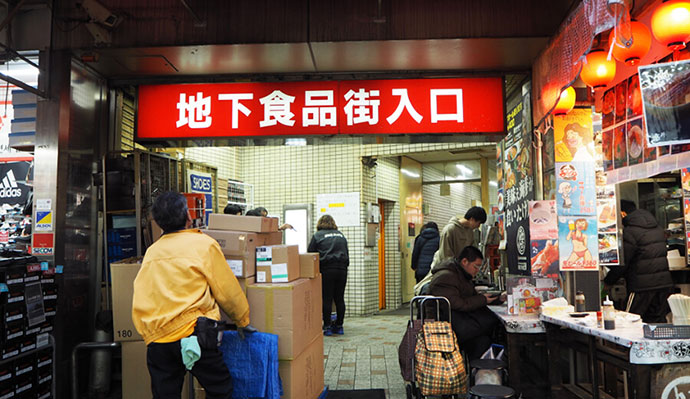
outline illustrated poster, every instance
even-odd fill
[[[588,270],[598,270],[599,261],[597,248],[598,244],[598,239],[596,217],[592,216],[559,216],[559,262],[561,271]]]
[[[599,261],[600,265],[615,266],[620,265],[618,246],[618,241],[617,210],[615,197],[607,199],[598,199],[597,202],[598,215],[597,219],[598,223],[598,243]]]
[[[565,162],[563,163],[556,163],[557,211],[559,216],[574,215],[595,215],[596,211],[596,197],[595,172],[593,163],[577,162]]]

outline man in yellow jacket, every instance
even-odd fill
[[[236,278],[229,267],[217,242],[197,229],[185,229],[191,225],[185,196],[174,192],[166,192],[157,197],[152,208],[153,218],[165,233],[146,252],[141,268],[134,282],[132,318],[137,331],[142,335],[147,345],[147,363],[151,379],[153,399],[180,398],[185,372],[181,349],[190,341],[182,339],[199,337],[200,356],[190,370],[205,389],[207,398],[231,398],[232,384],[229,372],[215,341],[204,347],[201,335],[209,336],[198,330],[201,325],[208,325],[208,319],[220,320],[219,305],[233,320],[241,331],[246,327],[247,333],[254,330],[249,326],[249,308],[247,300]]]

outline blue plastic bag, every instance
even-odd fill
[[[240,339],[236,331],[225,331],[220,348],[223,358],[231,374],[233,386],[233,398],[238,399],[260,398],[265,399],[279,399],[282,394],[282,385],[278,372],[278,335],[258,332],[246,335],[244,340]]]

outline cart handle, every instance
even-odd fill
[[[425,318],[426,308],[424,305],[427,300],[432,300],[437,302],[436,311],[437,315],[436,320],[440,321],[440,302],[445,302],[448,307],[448,320],[449,324],[452,321],[451,316],[452,318],[451,306],[449,301],[446,297],[440,296],[424,296],[421,300],[419,307],[421,308],[421,313],[422,325]]]

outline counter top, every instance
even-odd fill
[[[545,333],[545,327],[541,320],[539,320],[538,315],[516,315],[508,314],[507,305],[489,305],[488,307],[492,312],[498,316],[508,333],[521,333],[534,334]]]
[[[588,335],[595,336],[622,346],[630,348],[630,364],[652,364],[683,363],[690,362],[690,339],[669,339],[659,340],[644,338],[643,323],[639,321],[635,322],[621,322],[621,317],[625,318],[626,312],[617,312],[617,327],[613,330],[607,330],[596,327],[596,312],[589,312],[588,316],[584,318],[573,318],[566,314],[561,316],[552,316],[540,315],[539,320],[568,328]]]

